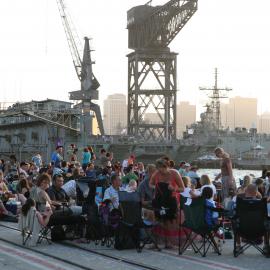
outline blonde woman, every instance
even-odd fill
[[[237,194],[241,194],[245,193],[246,188],[248,185],[252,183],[252,179],[250,175],[245,175],[243,179],[243,183],[237,190]]]
[[[217,157],[221,159],[221,165],[220,163],[221,168],[221,172],[216,176],[215,180],[217,180],[221,178],[222,186],[222,198],[223,200],[228,197],[229,197],[229,190],[230,188],[236,190],[236,185],[235,180],[233,176],[232,167],[232,163],[229,154],[225,152],[223,148],[218,148],[220,147],[216,148],[214,152]]]
[[[201,196],[202,192],[203,192],[204,188],[209,187],[211,188],[213,192],[211,193],[213,194],[211,199],[213,200],[216,199],[217,191],[216,192],[216,187],[213,185],[211,180],[208,175],[202,175],[200,179],[201,188],[199,190],[195,190],[190,192],[192,198],[198,197]]]

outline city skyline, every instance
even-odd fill
[[[269,83],[268,74],[270,69],[268,49],[270,45],[269,38],[265,34],[269,28],[270,22],[268,15],[270,4],[265,0],[256,0],[256,6],[252,0],[240,0],[236,1],[228,0],[198,0],[199,7],[196,13],[170,45],[172,51],[179,53],[178,60],[178,101],[188,101],[198,106],[198,114],[202,112],[207,96],[199,91],[199,86],[212,86],[214,82],[214,67],[219,69],[219,80],[217,84],[221,87],[228,86],[234,89],[229,97],[240,96],[258,98],[258,114],[269,111],[267,101],[269,97],[267,90]],[[11,1],[0,1],[0,21],[3,26],[0,31],[2,38],[0,49],[1,60],[0,69],[2,75],[0,78],[1,102],[28,101],[49,98],[55,99],[68,100],[68,92],[79,89],[80,85],[75,73],[70,54],[58,11],[56,1],[42,0]],[[95,62],[94,72],[101,84],[99,104],[103,104],[104,99],[117,91],[127,95],[127,61],[126,56],[129,51],[127,47],[126,12],[132,7],[147,2],[140,0],[120,0],[116,2],[104,3],[99,1],[75,0],[65,0],[82,41],[84,35],[92,37],[92,43],[94,51],[92,55]],[[154,0],[153,5],[166,3],[166,0]]]

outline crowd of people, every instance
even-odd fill
[[[199,175],[197,166],[191,166],[187,161],[176,162],[165,156],[160,158],[153,164],[144,164],[136,159],[132,154],[122,161],[117,161],[113,154],[103,149],[96,154],[91,146],[83,148],[82,155],[78,156],[79,150],[72,144],[72,149],[65,160],[63,156],[63,146],[57,146],[48,164],[44,164],[41,154],[34,155],[31,160],[18,163],[15,155],[10,155],[9,160],[0,160],[0,211],[1,217],[16,217],[20,215],[26,215],[33,208],[37,209],[38,220],[42,226],[48,224],[57,211],[64,212],[63,204],[68,204],[67,211],[71,211],[73,216],[80,216],[83,211],[82,206],[77,204],[77,180],[84,177],[96,180],[106,179],[106,188],[104,193],[97,194],[96,204],[100,205],[104,201],[109,201],[110,210],[117,209],[119,205],[119,191],[136,192],[140,194],[142,206],[142,214],[144,218],[152,221],[159,220],[160,227],[154,232],[159,238],[164,240],[165,248],[171,248],[176,244],[179,233],[180,207],[181,196],[190,200],[199,197],[206,198],[206,204],[212,207],[217,207],[221,205],[226,209],[234,209],[237,196],[248,198],[259,199],[267,197],[270,202],[270,171],[264,170],[262,177],[256,179],[249,175],[244,177],[242,185],[237,189],[232,170],[232,165],[229,155],[221,148],[215,149],[215,154],[221,161],[221,172],[214,179],[210,179],[208,175]],[[206,221],[211,226],[217,223],[218,215],[206,212]],[[265,248],[269,248],[269,239],[265,239]],[[16,205],[11,204],[16,200]],[[242,245],[239,239],[238,244]],[[163,209],[164,213],[159,210]]]

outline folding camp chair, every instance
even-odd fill
[[[266,198],[260,200],[256,199],[246,199],[237,197],[236,204],[236,213],[232,221],[234,234],[234,248],[233,253],[235,257],[236,257],[242,253],[251,246],[255,247],[262,255],[268,256],[269,254],[259,246],[261,242],[263,236],[265,240],[269,241],[269,226],[269,222],[267,214],[267,203]],[[237,248],[237,241],[243,238],[245,242],[243,246]],[[268,250],[269,248],[269,242],[268,243]]]
[[[26,217],[22,213],[19,220],[19,229],[21,230],[22,238],[22,244],[25,245],[29,243],[29,245],[34,245],[39,244],[43,241],[41,240],[46,240],[48,244],[52,244],[48,236],[50,232],[50,226],[47,226],[43,227],[39,222],[36,214],[36,210],[35,208],[31,208],[28,212]]]
[[[142,213],[141,200],[140,196],[138,192],[131,192],[119,191],[119,197],[120,209],[122,213],[122,217],[120,223],[119,230],[124,229],[128,230],[135,248],[136,248],[137,252],[141,252],[146,244],[153,244],[157,250],[160,250],[155,239],[154,238],[151,231],[154,225],[153,223],[147,222],[142,219]]]
[[[192,199],[192,203],[189,205],[184,205],[183,207],[185,219],[184,223],[181,225],[181,229],[185,234],[186,238],[183,244],[180,236],[179,240],[179,255],[183,254],[187,249],[190,245],[195,253],[199,253],[201,256],[205,257],[210,247],[212,247],[217,254],[221,255],[219,248],[215,240],[215,234],[218,230],[218,226],[213,227],[209,227],[206,222],[205,217],[206,206],[205,199],[201,198],[195,198],[197,199]],[[197,236],[201,236],[201,240],[196,243]],[[214,211],[218,211],[218,209],[211,209]]]

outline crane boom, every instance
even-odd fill
[[[162,6],[153,7],[149,6],[134,7],[134,10],[130,10],[130,16],[128,25],[129,35],[129,48],[135,49],[142,48],[152,48],[156,47],[163,48],[167,47],[174,38],[182,29],[197,10],[197,4],[198,0],[171,0]],[[143,11],[144,15],[138,15]],[[132,12],[134,16],[132,19]],[[138,17],[140,16],[140,20]]]
[[[58,7],[62,22],[65,32],[72,58],[76,73],[80,81],[81,79],[81,72],[82,62],[81,58],[82,50],[82,46],[76,30],[75,29],[74,25],[70,16],[66,9],[66,5],[65,5],[63,0],[56,0],[57,2]]]

